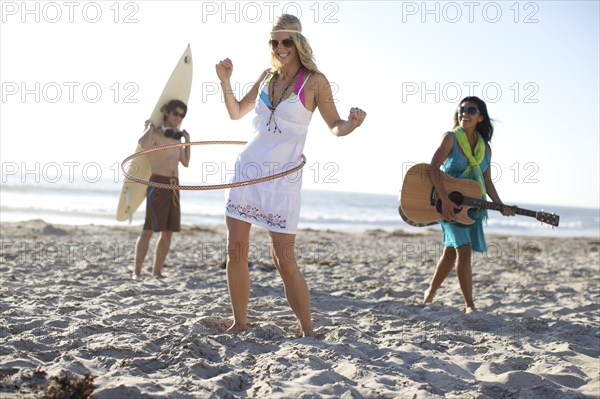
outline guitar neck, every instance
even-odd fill
[[[465,205],[470,206],[481,209],[489,209],[499,211],[501,211],[504,205],[480,199],[465,197],[464,202]],[[511,206],[515,213],[519,215],[527,216],[536,218],[538,213],[537,211],[534,211],[520,208],[516,206]]]

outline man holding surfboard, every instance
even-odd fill
[[[162,277],[162,268],[170,247],[173,232],[180,232],[180,211],[179,190],[169,189],[162,189],[148,186],[146,196],[146,218],[142,232],[136,243],[134,271],[132,277],[139,278],[153,232],[161,232],[156,244],[154,257],[153,272],[154,277]],[[163,106],[163,126],[156,127],[152,122],[147,122],[147,128],[138,143],[144,149],[158,146],[171,144],[184,138],[185,142],[190,142],[190,135],[185,131],[177,130],[187,112],[187,105],[179,100],[172,100]],[[148,154],[152,174],[149,181],[167,184],[178,184],[178,169],[179,163],[186,167],[190,164],[190,146],[185,146],[156,151]]]

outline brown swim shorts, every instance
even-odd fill
[[[146,202],[146,217],[143,230],[153,230],[154,232],[167,231],[180,232],[180,210],[179,191],[170,189],[162,189],[149,186],[147,189]],[[178,178],[162,176],[153,174],[149,181],[168,184],[178,184]]]

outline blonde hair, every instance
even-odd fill
[[[289,14],[283,14],[280,16],[276,17],[273,26],[273,30],[286,30],[297,31],[295,32],[289,32],[290,36],[293,41],[298,53],[301,65],[306,69],[315,73],[318,73],[319,71],[316,65],[312,49],[307,40],[301,32],[302,28],[300,20],[296,16]],[[272,51],[271,56],[271,64],[275,70],[270,72],[282,73],[283,67]]]

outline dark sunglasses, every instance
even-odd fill
[[[185,113],[181,113],[175,110],[174,110],[170,112],[172,113],[171,114],[175,116],[176,117],[181,117],[182,119],[185,118]]]
[[[170,138],[172,138],[176,140],[180,140],[183,136],[183,133],[180,131],[176,131],[172,129],[166,129],[164,132],[164,136]]]
[[[461,114],[465,113],[472,116],[477,114],[481,112],[479,110],[477,107],[471,106],[462,106],[458,108],[458,113]]]
[[[294,44],[293,40],[289,38],[281,40],[281,44],[286,48],[291,48]],[[269,41],[269,43],[272,49],[274,50],[278,48],[280,42],[277,40],[273,39]]]

